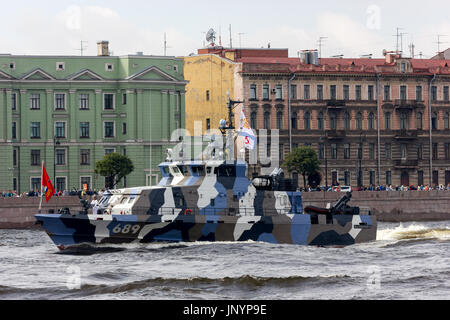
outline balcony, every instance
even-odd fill
[[[408,130],[404,129],[406,130],[398,130],[394,131],[395,137],[395,139],[400,140],[412,140],[417,139],[418,133],[418,131],[416,130]]]
[[[327,106],[330,110],[330,108],[335,109],[340,109],[346,106],[346,100],[341,100],[331,99],[327,99],[329,100],[325,100]]]
[[[401,99],[397,99],[395,100],[394,101],[394,108],[397,110],[413,110],[417,108],[425,108],[424,103],[423,101],[411,100]]]
[[[346,136],[346,131],[344,130],[326,130],[326,136],[328,140],[337,140],[344,139]]]
[[[400,169],[416,169],[418,166],[418,160],[409,160],[401,159],[399,160],[394,160],[394,164],[395,168]]]

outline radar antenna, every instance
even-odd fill
[[[214,46],[215,45],[216,33],[214,30],[215,29],[210,28],[206,35],[206,39],[210,44],[210,46]]]

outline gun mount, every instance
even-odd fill
[[[308,206],[304,208],[305,213],[312,214],[338,214],[359,215],[360,213],[360,207],[352,207],[347,204],[351,200],[352,194],[351,192],[347,192],[346,194],[336,201],[334,205],[330,208],[321,208],[313,206]]]

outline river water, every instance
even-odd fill
[[[450,221],[439,222],[379,223],[377,241],[340,248],[330,248],[250,242],[240,243],[200,243],[103,245],[98,247],[63,253],[59,252],[45,232],[38,230],[0,230],[0,299],[234,299],[446,299],[450,299]]]

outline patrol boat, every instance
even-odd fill
[[[346,245],[376,240],[377,219],[368,209],[348,206],[352,193],[347,193],[333,205],[321,208],[311,206],[303,208],[302,193],[296,190],[292,180],[284,178],[283,170],[277,167],[268,175],[260,176],[250,180],[247,176],[247,162],[240,160],[173,161],[169,150],[167,159],[159,167],[162,177],[157,186],[119,189],[107,191],[100,200],[97,212],[94,214],[84,199],[84,211],[73,213],[66,209],[61,210],[56,214],[35,214],[36,222],[41,225],[56,245],[61,249],[81,244],[130,243],[211,241],[258,241],[274,243],[327,246]],[[232,128],[231,115],[229,124],[227,128]]]

